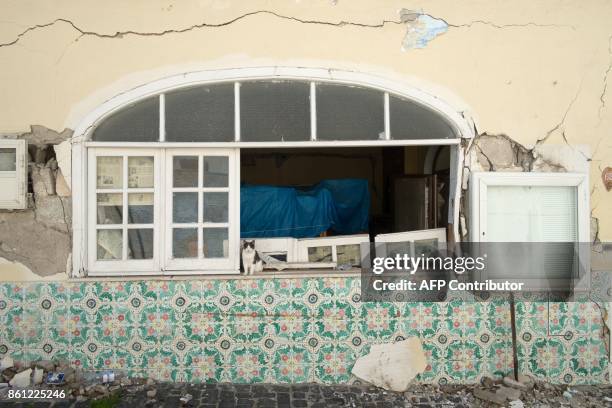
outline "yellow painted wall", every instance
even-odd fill
[[[612,192],[606,192],[601,181],[601,169],[612,165],[612,103],[606,81],[612,81],[612,2],[591,0],[544,1],[534,0],[439,0],[417,1],[396,0],[228,1],[46,1],[6,0],[0,4],[0,133],[26,132],[33,123],[57,130],[75,127],[83,116],[110,98],[128,89],[172,74],[209,69],[276,65],[323,67],[356,70],[405,80],[450,100],[462,100],[476,121],[479,133],[504,134],[529,147],[539,142],[547,144],[589,145],[593,216],[599,218],[601,240],[612,240]],[[403,8],[417,10],[448,22],[449,31],[432,40],[424,49],[402,50],[401,44],[407,28],[397,12]]]

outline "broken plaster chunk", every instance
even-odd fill
[[[34,193],[37,198],[42,196],[55,195],[55,181],[52,169],[49,167],[42,167],[37,165],[32,167],[32,182]]]
[[[41,384],[43,380],[44,369],[36,367],[34,370],[33,379],[33,384]]]
[[[71,191],[61,171],[62,170],[58,170],[56,177],[56,187],[55,185],[56,194],[61,197],[67,197],[71,196]]]
[[[358,359],[352,369],[352,374],[361,379],[381,388],[398,392],[402,392],[407,391],[410,383],[416,375],[423,372],[427,366],[427,362],[420,339],[416,337],[412,337],[403,341],[387,344],[382,344],[372,345],[370,353]]]
[[[11,387],[25,388],[29,386],[30,386],[30,376],[32,372],[32,369],[28,368],[26,370],[16,374],[15,375],[11,380],[9,383]]]
[[[477,140],[477,144],[484,157],[479,159],[483,165],[482,160],[488,161],[496,168],[504,168],[513,167],[515,164],[515,153],[513,145],[508,138],[502,136],[482,135]]]

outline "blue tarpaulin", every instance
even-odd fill
[[[330,229],[341,235],[360,233],[368,230],[370,196],[367,179],[339,179],[337,180],[325,180],[309,188],[302,188],[256,185],[242,185],[240,194],[241,216],[241,237],[249,238],[268,237],[291,237],[298,238],[315,237]]]

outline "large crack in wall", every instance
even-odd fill
[[[24,210],[0,210],[0,257],[23,264],[38,276],[48,276],[67,272],[72,243],[71,216],[71,193],[69,183],[64,176],[64,172],[69,174],[69,158],[63,172],[59,165],[56,147],[63,143],[67,143],[73,133],[69,128],[60,133],[42,126],[34,125],[29,132],[18,135],[6,135],[1,138],[16,139],[25,139],[28,143],[28,208]],[[63,155],[69,154],[69,149],[64,149]],[[66,161],[66,157],[61,157],[61,161]]]

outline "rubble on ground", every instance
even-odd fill
[[[496,379],[485,377],[479,384],[463,385],[443,385],[410,383],[405,392],[395,392],[369,385],[269,384],[233,384],[223,383],[207,384],[161,383],[149,378],[128,378],[121,372],[88,372],[70,366],[67,361],[40,360],[30,364],[14,361],[7,356],[0,360],[0,400],[5,399],[9,390],[18,388],[64,390],[68,399],[78,402],[117,396],[120,402],[118,407],[157,406],[163,402],[165,406],[194,407],[226,400],[233,404],[248,400],[252,404],[280,398],[305,407],[335,407],[382,406],[405,407],[507,407],[512,408],[535,407],[542,408],[606,406],[612,404],[612,385],[580,385],[572,386],[547,383],[522,374],[516,381],[512,376]],[[59,384],[51,384],[58,379]]]

